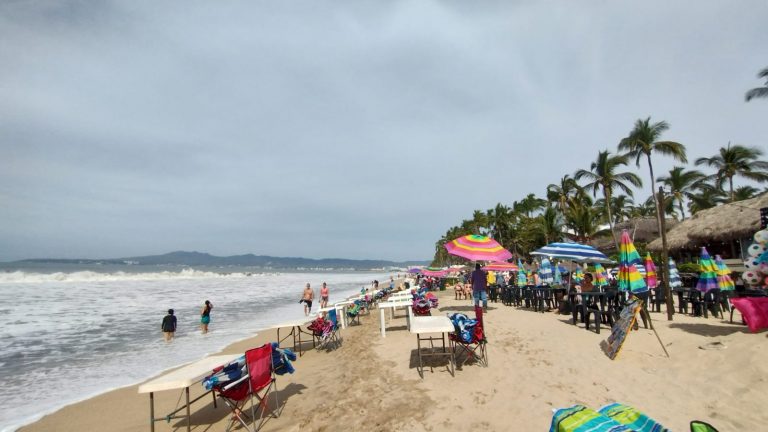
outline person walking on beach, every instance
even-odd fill
[[[162,319],[161,329],[163,333],[166,342],[170,342],[174,337],[177,325],[177,319],[174,314],[174,309],[169,309],[167,315]]]
[[[313,298],[314,298],[314,293],[310,286],[310,283],[307,283],[302,295],[302,300],[301,298],[300,303],[304,303],[305,316],[308,316],[311,310]]]
[[[484,312],[487,312],[487,276],[486,272],[482,270],[480,264],[476,263],[475,269],[472,273],[471,278],[472,287],[474,303],[475,307],[479,306],[481,300],[482,302]]]
[[[327,283],[323,282],[320,292],[321,300],[320,307],[323,308],[327,307],[328,302],[329,300],[329,289],[326,284]]]
[[[201,310],[201,328],[202,334],[206,334],[208,331],[208,326],[210,322],[210,313],[213,307],[212,303],[208,300],[206,300]]]

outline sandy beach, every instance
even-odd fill
[[[334,351],[311,350],[294,363],[295,374],[277,377],[280,418],[267,420],[263,431],[336,430],[406,431],[469,430],[548,430],[553,408],[582,404],[595,408],[616,401],[635,406],[670,429],[680,431],[688,430],[689,420],[706,420],[721,430],[759,430],[765,422],[764,406],[768,400],[768,346],[765,333],[751,334],[746,327],[711,317],[707,319],[676,314],[673,322],[666,321],[666,313],[652,313],[656,328],[671,357],[667,358],[652,331],[643,328],[630,334],[617,360],[610,360],[599,347],[610,331],[604,326],[600,335],[571,324],[570,316],[542,313],[491,303],[486,319],[489,367],[466,364],[453,375],[439,362],[420,379],[416,367],[416,337],[407,331],[404,311],[398,311],[393,321],[388,319],[386,339],[379,334],[378,310],[361,319],[362,324],[342,330],[343,344]],[[27,432],[103,430],[116,431],[148,431],[149,396],[137,393],[137,386],[130,386],[66,407],[20,430]],[[210,397],[193,404],[191,422],[193,431],[215,431],[225,429],[229,414],[223,403],[215,409]],[[472,314],[469,300],[455,300],[452,289],[439,293],[439,313],[461,312]],[[253,338],[228,346],[223,353],[238,353],[276,338],[272,331],[263,331]],[[183,400],[178,391],[156,393],[156,413],[166,413]],[[185,420],[156,423],[156,431],[186,430]],[[193,396],[202,392],[202,386],[193,386]],[[733,320],[740,322],[738,311]]]

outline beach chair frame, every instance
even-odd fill
[[[476,319],[478,323],[477,325],[480,329],[482,334],[482,339],[477,339],[473,336],[473,341],[468,343],[464,342],[459,336],[453,334],[449,336],[455,343],[455,351],[454,355],[457,367],[462,366],[469,361],[473,360],[478,364],[484,367],[488,367],[489,363],[487,349],[487,340],[483,318],[483,311],[481,307],[475,307]],[[460,354],[464,354],[463,359],[459,361]]]

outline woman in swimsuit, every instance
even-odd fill
[[[210,313],[213,307],[212,303],[208,300],[206,300],[204,305],[201,311],[201,330],[204,335],[208,332],[208,326],[210,322]]]
[[[326,284],[327,283],[323,282],[322,287],[320,291],[321,299],[321,305],[320,303],[321,308],[326,308],[329,300],[329,289]]]

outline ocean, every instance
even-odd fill
[[[5,317],[0,332],[0,381],[6,391],[0,392],[0,431],[12,431],[62,407],[114,389],[139,383],[164,371],[217,352],[229,344],[252,336],[260,330],[290,319],[303,317],[303,305],[298,303],[305,283],[310,282],[318,299],[321,282],[328,282],[331,303],[348,297],[376,279],[380,281],[388,280],[389,272],[291,272],[269,273],[240,268],[221,269],[129,266],[108,267],[40,264],[22,269],[11,268],[6,264],[0,267],[0,316]],[[169,344],[163,340],[160,324],[168,308],[174,308],[178,321],[177,337]],[[206,299],[214,304],[208,335],[202,335],[199,329],[199,311]]]

